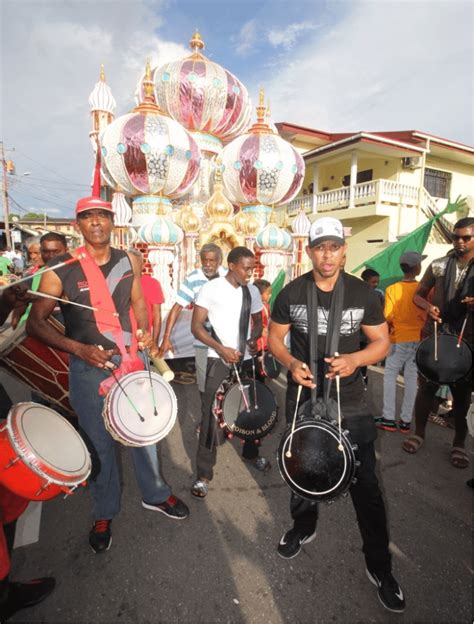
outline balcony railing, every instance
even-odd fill
[[[369,205],[392,204],[399,205],[414,206],[418,205],[419,187],[391,180],[379,179],[357,184],[353,188],[353,201],[354,207]],[[292,200],[287,206],[289,216],[293,216],[302,209],[308,213],[314,210],[319,213],[350,208],[351,191],[350,187],[341,187],[311,195],[305,195]]]

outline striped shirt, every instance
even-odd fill
[[[201,268],[198,268],[187,275],[177,292],[176,299],[176,303],[183,307],[187,307],[194,304],[203,285],[209,282],[209,279],[206,277]],[[218,269],[218,276],[222,277],[227,274],[227,270],[221,266]],[[196,339],[193,346],[206,347],[203,343]],[[210,325],[206,322],[206,328],[210,330]]]

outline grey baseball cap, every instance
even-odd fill
[[[407,251],[400,256],[399,263],[408,265],[410,267],[414,267],[421,263],[425,259],[427,258],[427,255],[423,255],[417,252],[413,251]]]

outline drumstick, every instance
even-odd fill
[[[150,359],[149,351],[146,347],[144,350],[145,363],[148,373],[153,403],[154,411],[154,416],[158,416],[156,405],[151,374]]]
[[[237,367],[235,363],[233,363],[233,366],[234,370],[240,390],[242,395],[247,412],[250,412],[250,408],[248,403],[247,398],[245,395],[245,391],[241,382]]]
[[[437,323],[438,322],[434,321],[434,361],[438,362],[438,350]]]
[[[285,454],[286,458],[291,458],[292,456],[291,450],[292,442],[295,426],[297,413],[303,385],[299,385],[298,387],[296,403],[293,419],[289,445],[288,449]]]
[[[338,419],[339,441],[338,450],[343,451],[342,440],[342,422],[341,418],[340,395],[340,375],[336,373],[336,393],[337,403]],[[335,351],[334,357],[339,357],[339,353]]]
[[[75,256],[63,262],[57,264],[53,266],[41,269],[41,274],[45,273],[52,270],[55,270],[79,260],[85,257],[84,253],[77,256]],[[0,292],[6,289],[19,284],[26,281],[31,281],[34,275],[32,274],[17,280],[12,284],[5,285],[0,287]]]
[[[257,395],[256,379],[255,362],[254,358],[252,355],[252,363],[253,377],[254,397],[254,408],[258,410]]]
[[[35,291],[28,289],[26,292],[29,294],[40,297],[47,298],[66,304],[74,305],[80,307],[94,311],[98,311],[98,308],[82,304],[57,297],[39,291]],[[114,311],[113,315],[118,317],[120,315]]]
[[[459,348],[460,348],[462,341],[463,336],[467,322],[468,318],[468,314],[466,314],[465,318],[462,325],[458,340],[456,347]]]
[[[118,385],[120,389],[123,393],[126,398],[133,409],[137,414],[141,422],[144,422],[145,420],[140,413],[126,392],[124,388],[120,382],[119,379],[115,373],[115,369],[111,369],[111,373]]]

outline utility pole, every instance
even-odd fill
[[[3,142],[0,142],[0,156],[2,167],[3,180],[2,187],[2,199],[4,215],[6,243],[8,247],[12,248],[12,244],[10,231],[9,220],[9,203],[7,185],[7,164],[5,159],[4,148]]]

